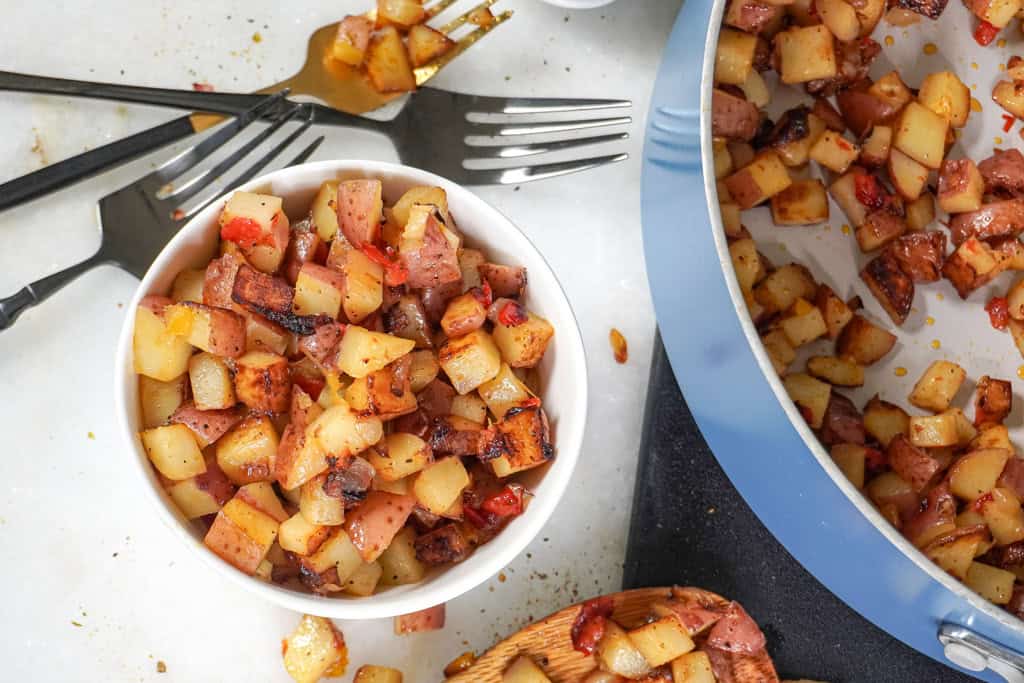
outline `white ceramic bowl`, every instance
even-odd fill
[[[142,281],[129,306],[116,353],[115,381],[116,411],[130,455],[131,466],[139,472],[160,517],[189,548],[218,573],[271,602],[299,612],[344,619],[383,618],[408,613],[449,601],[477,586],[509,564],[543,528],[566,489],[580,451],[586,419],[587,377],[583,343],[572,311],[559,282],[537,249],[511,221],[466,189],[431,173],[395,164],[367,161],[324,161],[284,169],[256,179],[238,189],[282,196],[286,213],[294,219],[304,215],[321,183],[327,179],[365,177],[382,179],[386,203],[393,203],[408,188],[419,185],[441,186],[447,192],[450,210],[468,243],[483,249],[490,259],[500,263],[525,265],[530,277],[525,304],[551,322],[557,333],[539,368],[543,381],[543,401],[550,420],[556,456],[552,462],[520,478],[536,494],[524,514],[511,522],[495,539],[481,547],[460,564],[432,570],[421,583],[388,588],[370,597],[322,597],[287,589],[247,576],[217,557],[202,544],[202,532],[180,514],[160,485],[136,435],[141,428],[136,375],[132,364],[132,335],[136,305],[144,295],[168,293],[174,276],[183,268],[204,266],[216,252],[218,239],[217,217],[224,201],[214,202],[188,223],[162,251]]]

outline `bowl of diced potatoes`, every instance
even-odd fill
[[[581,447],[586,417],[587,377],[583,343],[568,300],[545,259],[511,221],[471,192],[436,175],[400,165],[364,161],[325,161],[284,169],[251,181],[200,211],[163,250],[145,276],[128,309],[115,358],[116,409],[132,463],[163,522],[213,570],[278,605],[306,613],[345,619],[378,618],[410,614],[441,605],[484,581],[505,566],[540,532],[567,487]]]

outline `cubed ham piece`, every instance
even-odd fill
[[[990,157],[980,162],[978,168],[985,182],[985,189],[986,193],[1012,197],[1024,193],[1024,155],[1018,149],[998,150]]]
[[[956,247],[973,236],[983,240],[1005,236],[1018,236],[1024,229],[1024,197],[985,203],[979,210],[952,215],[949,226],[952,242]]]

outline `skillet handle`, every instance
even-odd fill
[[[936,635],[943,646],[945,656],[953,663],[967,670],[978,672],[990,669],[1009,683],[1024,683],[1024,656],[974,632],[966,627],[950,623],[943,623]]]

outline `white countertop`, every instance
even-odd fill
[[[9,440],[0,461],[0,575],[6,601],[0,646],[8,681],[287,681],[280,659],[279,640],[293,628],[298,615],[260,602],[246,591],[214,576],[160,524],[129,465],[112,416],[112,354],[135,278],[113,268],[102,268],[83,277],[0,335],[0,389],[5,411],[0,423]],[[407,682],[437,681],[444,664],[467,648],[480,652],[501,636],[578,599],[619,588],[654,324],[642,258],[639,177],[643,121],[661,50],[679,3],[624,1],[586,12],[571,12],[530,0],[502,0],[496,8],[514,7],[517,16],[448,68],[433,84],[446,88],[494,95],[624,97],[635,102],[627,163],[520,187],[478,187],[477,192],[520,225],[553,265],[579,318],[588,354],[591,392],[588,434],[572,487],[540,537],[502,574],[448,605],[448,624],[443,631],[400,638],[391,635],[391,622],[339,622],[351,649],[348,681],[359,664],[374,663],[402,668]],[[308,33],[348,12],[363,11],[368,2],[288,3],[287,14],[269,0],[241,2],[82,0],[56,9],[41,4],[5,13],[0,29],[0,68],[28,73],[181,88],[205,80],[220,90],[250,90],[280,79],[299,66]],[[0,215],[0,294],[8,295],[30,281],[89,256],[100,242],[93,210],[98,197],[142,175],[167,152]],[[177,115],[170,110],[6,93],[0,99],[0,179],[4,180]],[[325,127],[326,142],[313,158],[397,158],[386,139]],[[613,325],[630,341],[630,360],[625,366],[616,365],[606,336]],[[157,661],[166,662],[167,673],[157,674]]]

